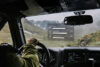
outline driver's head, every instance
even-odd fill
[[[13,59],[13,55],[16,54],[17,50],[14,48],[12,48],[14,47],[7,43],[1,43],[0,46],[0,67],[7,67],[8,63],[7,65],[8,61],[11,61]],[[9,67],[9,66],[8,65],[8,67]]]
[[[17,51],[11,44],[5,43],[1,43],[0,46],[0,53],[16,53]]]

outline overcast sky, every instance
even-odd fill
[[[72,12],[64,12],[62,13],[51,14],[45,15],[41,15],[28,17],[26,18],[29,20],[39,21],[48,20],[61,21],[65,20],[64,19],[64,17],[69,16],[71,16],[75,14]],[[92,15],[95,19],[95,15],[97,17],[98,16],[99,18],[100,14],[100,9],[97,9],[93,10],[87,10],[85,14],[87,14]]]

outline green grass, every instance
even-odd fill
[[[12,43],[10,32],[8,24],[6,24],[2,30],[0,32],[0,43]]]
[[[30,24],[26,21],[24,21],[23,25],[24,29],[32,33],[33,34],[29,34],[25,33],[26,40],[28,40],[28,39],[33,37],[37,39],[42,43],[46,45],[48,47],[59,47],[72,46],[79,46],[78,43],[80,40],[86,38],[84,37],[91,38],[93,35],[94,33],[96,35],[91,41],[88,45],[89,46],[98,46],[96,47],[100,46],[100,31],[90,34],[88,34],[80,39],[78,40],[73,41],[69,41],[65,40],[67,41],[63,40],[65,41],[61,40],[49,40],[47,36],[47,32],[44,30],[36,26]],[[0,32],[0,43],[12,43],[12,41],[10,33],[8,24],[6,24],[6,25]]]

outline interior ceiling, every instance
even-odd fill
[[[99,2],[100,0],[3,0],[1,1],[0,2],[0,11],[11,12],[11,13],[15,11],[20,11],[27,16],[31,16],[35,15],[44,14],[46,12],[51,13],[55,13],[69,11],[79,10],[92,9],[100,7],[99,6]]]
[[[99,7],[99,2],[100,0],[26,0],[25,1],[27,4],[29,8],[29,9],[23,12],[24,14],[28,16],[31,15],[35,15],[44,14],[44,12],[53,13],[63,12],[68,11],[81,10],[94,9]],[[98,1],[98,3],[96,2]]]
[[[26,3],[28,7],[28,10],[23,11],[21,12],[27,16],[30,16],[37,15],[41,14],[45,12],[43,8],[38,5],[35,0],[25,0]]]

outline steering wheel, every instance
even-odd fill
[[[46,57],[46,63],[43,65],[40,61],[40,67],[49,67],[50,65],[49,66],[50,62],[50,52],[49,51],[44,44],[40,43],[37,44],[37,45],[42,48],[46,55],[45,59]]]
[[[38,43],[37,46],[41,47],[45,53],[46,55],[45,59],[46,57],[46,63],[44,64],[43,65],[40,61],[40,67],[49,67],[50,65],[50,52],[49,51],[44,44],[40,43]],[[21,54],[23,50],[24,45],[18,49],[18,54]]]

